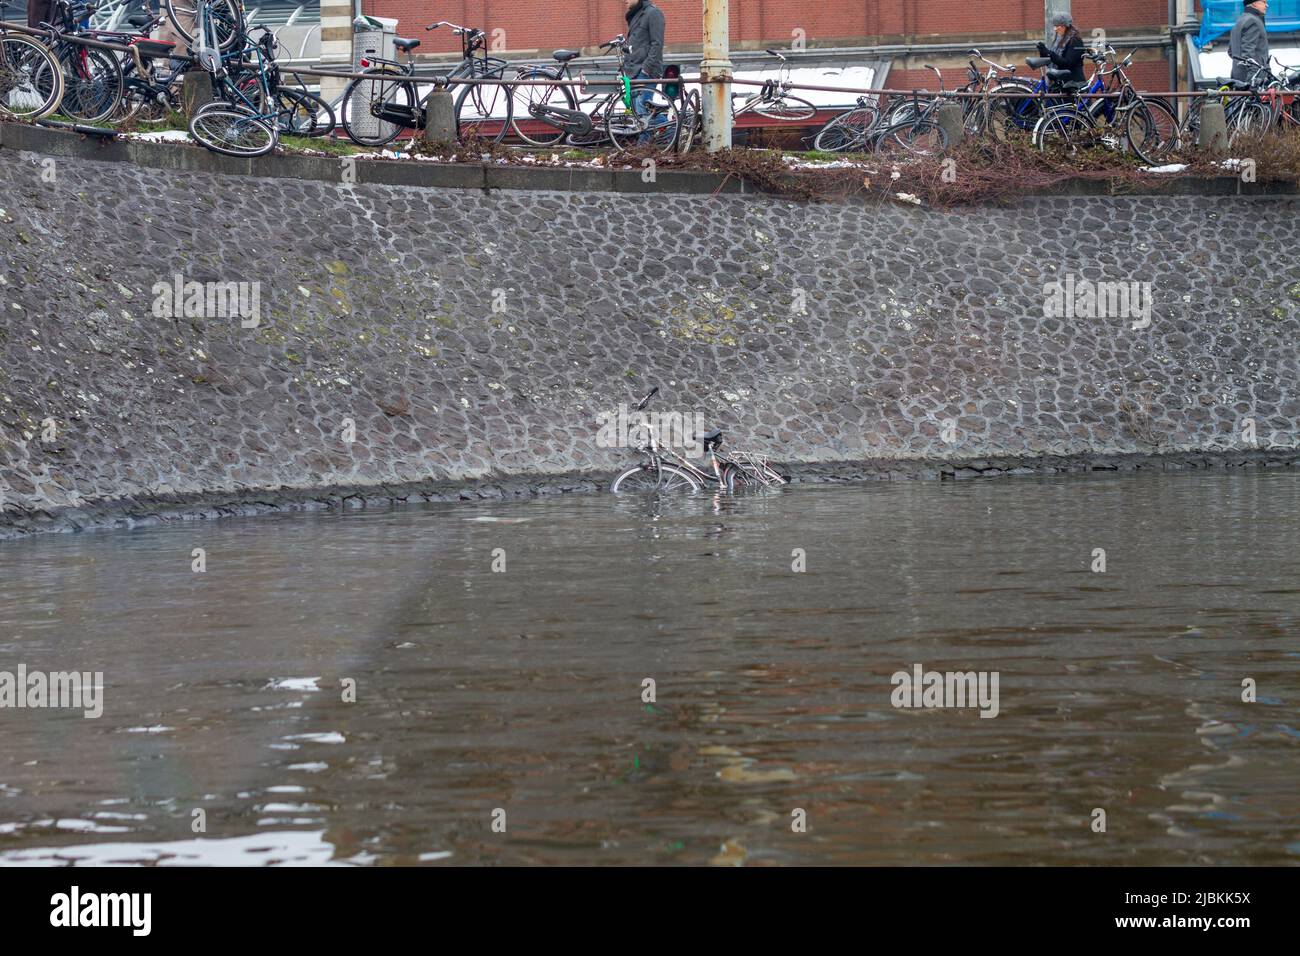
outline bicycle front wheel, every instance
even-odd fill
[[[565,132],[534,116],[532,109],[549,106],[561,109],[577,110],[577,100],[569,86],[527,84],[512,87],[511,125],[514,135],[527,144],[539,147],[547,147],[559,145],[565,137]],[[520,73],[516,79],[527,81],[541,81],[558,79],[552,73],[539,70]]]
[[[930,156],[940,154],[947,150],[949,143],[949,137],[942,127],[936,123],[928,120],[924,120],[913,124],[908,130],[905,136],[904,145],[907,151],[920,156]]]
[[[260,117],[222,103],[214,103],[200,109],[190,120],[189,129],[194,138],[208,149],[222,154],[239,157],[255,157],[271,152],[278,142],[277,129]]]
[[[1086,114],[1069,105],[1050,110],[1043,115],[1035,126],[1033,140],[1035,146],[1041,150],[1059,149],[1069,155],[1073,155],[1090,140],[1093,127],[1090,121],[1085,118]]]
[[[1128,111],[1125,120],[1125,135],[1130,146],[1139,158],[1150,165],[1158,165],[1179,146],[1180,126],[1175,112],[1163,99],[1143,98]]]
[[[1229,122],[1229,130],[1228,141],[1231,146],[1241,139],[1261,135],[1269,128],[1272,122],[1272,113],[1267,104],[1257,100],[1245,100]]]
[[[832,119],[816,134],[813,145],[816,150],[828,152],[850,152],[856,149],[865,149],[869,131],[873,129],[879,121],[880,117],[879,111],[873,106],[863,106],[851,110]]]
[[[466,84],[455,101],[455,117],[457,137],[462,144],[477,140],[494,144],[502,142],[512,128],[514,91],[508,84]]]
[[[60,111],[72,119],[89,123],[105,120],[117,110],[123,95],[123,79],[120,65],[116,58],[105,50],[77,46],[62,56],[64,79],[64,94]]]
[[[414,85],[406,79],[406,74],[390,70],[374,70],[367,76],[354,79],[347,87],[340,104],[340,113],[345,131],[350,139],[359,145],[373,147],[383,146],[395,139],[403,130],[415,128],[417,109],[417,94]],[[409,123],[403,121],[410,117]]]
[[[700,96],[698,91],[692,91],[684,97],[679,123],[680,129],[678,137],[677,150],[679,154],[684,154],[689,152],[702,132],[702,111]]]
[[[165,12],[172,25],[188,44],[195,42],[197,10],[200,3],[207,4],[207,12],[220,50],[228,51],[244,33],[245,26],[239,0],[165,0],[164,5]]]
[[[782,95],[774,99],[757,103],[753,108],[754,112],[766,118],[778,121],[789,122],[805,121],[812,118],[816,112],[816,108],[812,103],[797,97]]]
[[[615,97],[605,116],[605,131],[617,151],[624,151],[646,148],[662,153],[670,152],[675,148],[680,127],[680,116],[675,102],[657,89],[652,89],[649,94],[634,92],[632,109],[628,107],[620,97]]]
[[[277,94],[279,112],[278,117],[281,132],[290,135],[315,138],[325,136],[333,129],[335,120],[332,109],[322,98],[307,91],[290,88],[281,88]]]
[[[58,62],[48,48],[26,35],[3,33],[0,37],[0,113],[33,121],[49,116],[59,108],[64,91],[63,72]]]
[[[700,491],[701,486],[698,480],[688,472],[676,466],[664,464],[657,471],[651,463],[628,469],[616,477],[609,488],[612,493],[682,492],[693,493]]]

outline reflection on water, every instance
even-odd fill
[[[1291,472],[790,487],[743,498],[626,499],[604,495],[332,516],[284,516],[28,540],[0,545],[0,669],[104,671],[104,716],[85,720],[78,711],[0,709],[0,863],[549,863],[1295,863],[1299,858],[1300,477]],[[890,674],[918,663],[928,670],[1000,672],[1000,713],[891,707]],[[1091,831],[1094,807],[1106,810],[1106,833]],[[206,549],[206,572],[192,572],[193,548]],[[794,810],[807,812],[807,833],[792,832]],[[1241,702],[1246,677],[1258,687],[1256,703]],[[644,679],[655,680],[655,702],[642,701]],[[496,808],[505,811],[506,833],[491,829]],[[1104,548],[1106,573],[1089,569]]]

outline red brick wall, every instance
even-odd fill
[[[732,0],[729,8],[732,42],[767,42],[787,45],[797,27],[813,43],[844,39],[991,35],[1000,33],[1023,34],[1042,29],[1044,0],[799,0]],[[622,0],[363,0],[364,13],[399,18],[399,32],[422,39],[422,50],[445,53],[459,49],[453,37],[442,31],[426,34],[423,27],[441,19],[489,30],[504,29],[506,47],[512,49],[592,46],[625,30]],[[1153,34],[1166,22],[1166,0],[1073,0],[1074,18],[1086,37],[1093,28],[1132,30],[1147,27]],[[699,44],[702,19],[702,0],[655,0],[668,18],[668,44]]]

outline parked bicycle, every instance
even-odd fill
[[[84,35],[102,41],[129,47],[129,53],[117,55],[123,81],[122,95],[111,118],[116,124],[129,121],[151,124],[165,122],[171,113],[180,109],[179,97],[176,91],[180,78],[189,66],[187,58],[176,50],[175,42],[152,39],[149,34],[164,21],[164,15],[145,13],[127,16],[125,23],[134,30],[87,30]],[[158,61],[168,63],[165,67],[158,67]]]
[[[558,49],[551,54],[556,65],[532,64],[518,68],[515,79],[525,82],[513,87],[512,122],[513,133],[525,144],[540,147],[551,147],[563,143],[572,134],[563,126],[547,121],[548,116],[562,118],[580,110],[591,117],[596,111],[594,106],[601,97],[585,86],[574,87],[573,61],[582,56],[578,50]],[[619,73],[625,48],[625,37],[621,34],[599,46],[602,54],[616,54],[619,58]],[[588,133],[592,130],[603,130],[604,124],[600,118],[592,118],[589,131],[578,125],[578,131]]]
[[[884,121],[869,132],[865,145],[876,153],[905,152],[923,156],[944,152],[950,144],[948,135],[939,123],[937,117],[939,107],[945,103],[956,102],[957,98],[945,89],[941,71],[935,66],[925,63],[924,67],[935,73],[939,86],[938,94],[931,94],[927,91],[914,91],[911,97],[895,105],[889,112]]]
[[[969,92],[982,94],[979,98],[971,97],[963,100],[963,127],[967,136],[976,137],[987,136],[995,141],[1004,142],[1017,126],[1011,114],[1011,99],[1004,97],[991,95],[996,91],[1010,92],[1012,88],[1004,82],[1015,79],[1016,66],[1012,64],[1000,64],[986,58],[978,48],[968,50],[968,72],[970,79],[964,90]],[[975,62],[976,58],[987,67],[982,74]]]
[[[1083,84],[1066,82],[1060,86],[1068,101],[1047,106],[1035,127],[1034,142],[1039,148],[1060,147],[1069,152],[1092,144],[1118,150],[1129,148],[1147,163],[1158,163],[1178,142],[1179,124],[1175,110],[1166,101],[1139,93],[1124,69],[1132,64],[1132,52],[1121,61],[1112,47],[1101,53],[1093,51],[1085,54],[1097,67],[1092,77]]]
[[[277,45],[272,33],[264,29],[257,42],[247,38],[244,47],[234,47],[225,52],[211,68],[214,100],[195,112],[189,122],[190,133],[199,143],[216,152],[239,157],[255,157],[273,151],[279,143],[281,110],[276,89],[277,75],[273,62]],[[200,7],[198,31],[204,36],[204,10]]]
[[[676,99],[657,85],[634,81],[624,74],[625,38],[621,35],[601,45],[601,50],[618,54],[617,70],[580,72],[581,86],[577,95],[565,81],[572,77],[571,62],[580,55],[574,50],[556,50],[557,67],[529,67],[520,71],[517,80],[543,81],[543,85],[523,84],[514,87],[514,101],[526,112],[514,114],[514,130],[525,142],[543,147],[561,142],[576,147],[610,146],[619,151],[648,147],[665,153],[676,147],[680,126]]]
[[[643,461],[619,474],[610,485],[612,493],[658,492],[682,491],[694,493],[709,485],[714,485],[730,494],[747,489],[787,484],[789,479],[772,468],[766,457],[743,451],[723,453],[719,450],[724,437],[721,429],[716,428],[693,437],[703,445],[706,461],[702,468],[671,449],[660,445],[652,427],[644,422],[633,427],[643,440],[639,449],[645,456]],[[644,410],[659,390],[656,385],[634,406],[637,411]]]
[[[425,129],[428,112],[418,88],[423,84],[443,84],[462,87],[454,102],[456,133],[461,142],[479,139],[500,143],[512,127],[512,92],[508,84],[456,83],[466,79],[503,79],[508,61],[487,55],[486,35],[483,31],[442,21],[425,27],[427,32],[446,26],[462,41],[462,61],[446,74],[418,74],[413,51],[420,46],[420,39],[395,37],[395,47],[407,56],[406,63],[376,57],[362,58],[360,65],[367,76],[353,80],[345,91],[339,110],[346,134],[358,145],[375,147],[386,145],[406,130]]]
[[[95,123],[105,120],[116,111],[123,92],[123,80],[121,68],[115,55],[106,50],[69,40],[88,29],[89,18],[95,11],[95,6],[64,0],[54,0],[50,21],[40,25],[50,30],[46,43],[60,64],[64,78],[64,93],[59,113],[74,120],[87,123]]]
[[[757,90],[748,90],[732,93],[732,122],[750,113],[779,122],[804,122],[815,117],[818,108],[809,101],[792,94],[791,67],[788,57],[776,50],[767,48],[766,53],[779,61],[778,77],[764,81]],[[681,109],[682,127],[678,152],[687,152],[695,142],[703,137],[703,114],[699,90],[692,90],[683,96]],[[859,98],[859,105],[864,104],[864,100]]]
[[[861,95],[853,108],[834,117],[821,127],[812,139],[813,149],[825,152],[857,152],[865,149],[870,135],[881,120],[881,112],[875,100]]]
[[[731,96],[733,103],[733,121],[750,112],[776,121],[791,122],[807,121],[815,115],[816,107],[808,100],[792,95],[791,67],[788,58],[778,51],[768,48],[765,53],[778,59],[780,64],[777,78],[766,80],[757,92],[733,92]],[[735,103],[736,99],[741,101],[738,107]]]

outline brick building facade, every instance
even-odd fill
[[[810,50],[845,48],[995,43],[1001,41],[1033,41],[1042,38],[1045,20],[1045,0],[829,0],[730,0],[730,35],[733,52],[787,46],[799,40]],[[501,55],[545,53],[562,46],[593,53],[597,44],[625,30],[623,0],[361,0],[363,13],[398,19],[400,33],[421,39],[421,54],[455,53],[460,47],[449,31],[426,33],[423,27],[439,19],[486,29]],[[1085,39],[1096,29],[1104,29],[1118,48],[1123,36],[1150,38],[1169,35],[1169,3],[1162,0],[1053,0],[1053,7],[1069,6]],[[963,83],[965,58],[955,53],[931,53],[922,48],[907,55],[893,54],[887,85],[894,88],[934,88],[934,76],[921,65],[930,62],[941,66],[947,85]],[[654,0],[667,16],[667,48],[686,64],[699,52],[702,27],[702,0]],[[1130,74],[1141,88],[1157,90],[1169,87],[1171,46],[1149,45],[1138,52]],[[1192,0],[1178,0],[1176,18],[1196,16]],[[1001,53],[993,57],[1018,62],[1023,56]]]
[[[766,45],[788,46],[800,30],[809,46],[860,46],[1022,38],[1041,34],[1044,23],[1044,0],[877,0],[730,0],[731,40],[736,49],[758,49]],[[420,37],[428,50],[448,53],[456,49],[453,38],[445,34],[425,34],[423,27],[436,20],[448,20],[492,31],[498,30],[507,50],[544,50],[556,47],[590,47],[623,31],[623,0],[362,0],[363,13],[399,19],[404,34]],[[1131,33],[1155,34],[1168,27],[1167,0],[1072,0],[1073,15],[1085,36],[1094,28]],[[669,47],[681,50],[698,49],[701,36],[701,0],[654,0],[667,16]]]

